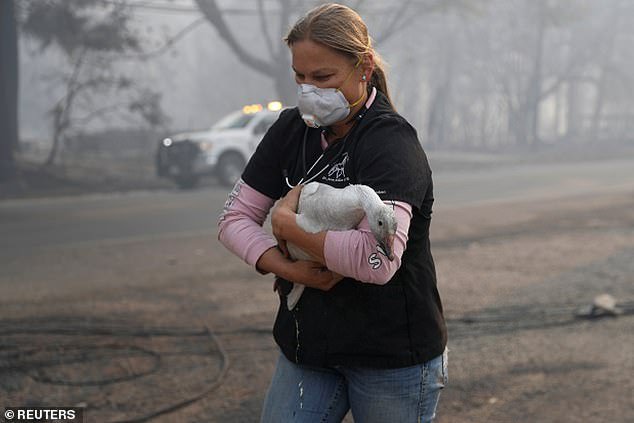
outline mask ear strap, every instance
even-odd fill
[[[362,61],[362,57],[360,56],[356,64],[355,65],[353,70],[348,76],[344,82],[345,83],[354,72],[354,70],[356,70],[358,68]],[[351,109],[358,105],[363,99],[363,93],[358,100],[348,106],[351,108]]]
[[[358,100],[348,106],[351,108],[353,108],[357,105],[362,101],[364,96],[363,97],[363,93],[360,98]]]
[[[353,69],[344,80],[341,84],[342,85],[346,83],[349,78],[353,75],[354,71],[358,68],[361,63],[362,59],[360,56],[359,58]],[[340,88],[337,88],[338,91],[341,91]],[[357,103],[355,105],[359,103],[357,101]]]

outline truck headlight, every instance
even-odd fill
[[[171,138],[164,138],[162,142],[163,146],[168,147],[171,145],[172,145],[173,142]]]

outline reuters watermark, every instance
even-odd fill
[[[84,409],[80,407],[6,407],[2,416],[1,422],[5,423],[22,422],[53,422],[76,423],[85,423],[84,416]]]

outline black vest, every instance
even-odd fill
[[[403,201],[412,205],[413,215],[409,229],[407,246],[400,267],[392,279],[385,285],[376,285],[345,278],[328,292],[307,287],[293,312],[286,307],[286,296],[293,285],[278,277],[280,303],[273,331],[275,340],[287,358],[296,363],[319,366],[350,365],[383,368],[405,367],[425,362],[441,354],[445,348],[447,337],[441,302],[436,285],[436,274],[430,249],[429,232],[433,194],[431,171],[414,129],[399,115],[392,110],[384,95],[378,92],[375,100],[366,114],[355,126],[346,140],[339,140],[329,146],[320,162],[308,178],[328,164],[328,168],[313,180],[337,187],[355,183],[370,185],[385,200]],[[243,180],[252,187],[271,198],[279,198],[289,191],[285,177],[294,185],[305,176],[305,172],[322,153],[319,130],[309,128],[306,141],[304,165],[302,146],[306,128],[296,108],[285,111],[267,133],[244,171]]]

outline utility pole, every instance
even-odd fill
[[[0,7],[0,182],[14,178],[16,173],[14,153],[18,145],[18,120],[17,116],[18,102],[18,56],[17,31],[14,0],[0,0]]]

